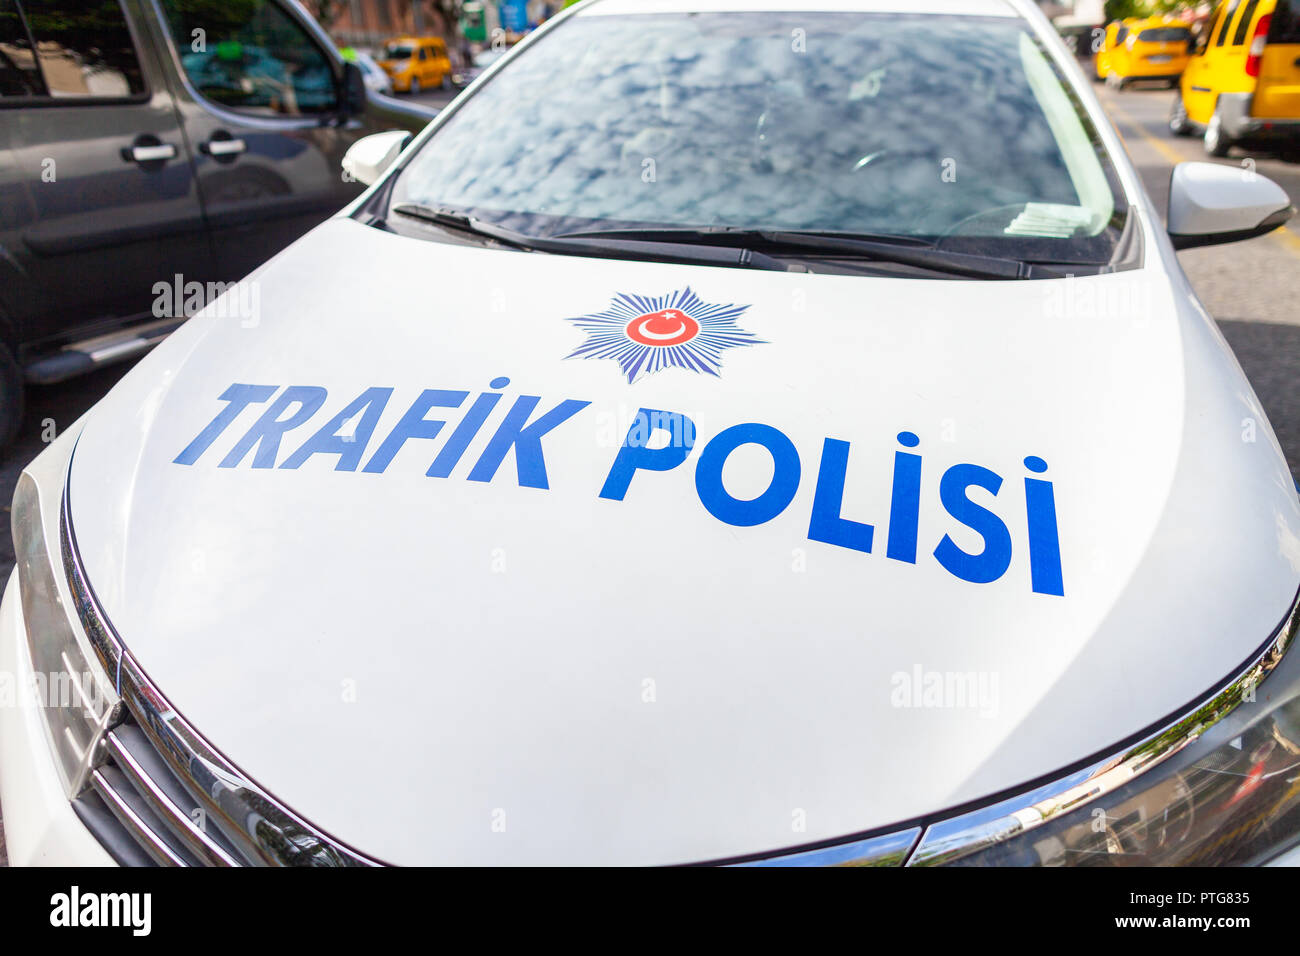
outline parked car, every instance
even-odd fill
[[[466,87],[475,80],[490,66],[504,56],[507,50],[490,47],[473,55],[468,65],[459,72],[453,73],[453,83],[459,87]]]
[[[350,48],[346,48],[341,51],[344,59],[354,62],[359,66],[363,73],[367,89],[373,93],[390,96],[393,92],[392,81],[388,74],[371,55],[365,52]]]
[[[1193,37],[1190,23],[1172,16],[1154,16],[1113,22],[1106,27],[1102,48],[1095,55],[1094,69],[1097,77],[1121,90],[1136,82],[1165,82],[1171,87],[1176,87],[1188,60]]]
[[[420,130],[435,111],[368,101],[358,68],[344,64],[324,33],[296,4],[259,0],[239,4],[130,0],[92,5],[50,0],[28,10],[24,0],[0,0],[0,428],[0,447],[14,435],[21,417],[24,382],[52,383],[109,362],[136,356],[160,340],[208,298],[183,291],[238,279],[355,197],[361,187],[342,178],[337,166],[347,148],[362,135],[394,128]],[[184,309],[169,292],[179,283]]]
[[[439,37],[405,37],[387,41],[379,55],[379,63],[392,79],[393,87],[396,92],[417,94],[423,90],[450,87],[453,68],[445,42]]]
[[[1226,0],[1219,4],[1182,78],[1179,92],[1171,107],[1169,127],[1177,135],[1202,134],[1206,153],[1216,157],[1226,156],[1233,145],[1280,146],[1285,152],[1300,149],[1300,0]]]
[[[1213,163],[1175,167],[1166,228],[1112,125],[1047,20],[1031,0],[843,0],[826,12],[805,5],[596,0],[550,19],[406,147],[399,131],[358,140],[344,163],[370,190],[258,270],[262,319],[252,332],[212,305],[149,355],[23,472],[11,510],[18,566],[0,605],[0,670],[28,688],[34,674],[83,674],[78,695],[0,710],[0,798],[10,863],[317,864],[1235,864],[1295,860],[1300,839],[1300,650],[1300,498],[1261,405],[1183,272],[1174,250],[1268,233],[1294,211],[1276,183]]]

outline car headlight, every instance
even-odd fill
[[[1219,691],[1136,743],[1063,778],[996,804],[930,825],[909,860],[910,865],[1148,866],[1155,865],[1247,865],[1261,863],[1300,842],[1300,653],[1286,653],[1300,628],[1300,608],[1297,604],[1268,645]]]
[[[77,621],[63,571],[59,532],[60,494],[43,493],[37,481],[25,471],[20,477],[13,500],[11,520],[22,609],[34,677],[32,695],[42,711],[62,781],[70,798],[82,790],[104,732],[114,719],[119,703],[112,682],[88,646]]]

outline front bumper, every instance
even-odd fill
[[[114,861],[76,815],[64,791],[48,741],[44,718],[29,692],[35,677],[26,639],[16,572],[11,573],[0,608],[0,681],[9,681],[9,689],[0,696],[0,809],[10,866],[113,866]]]

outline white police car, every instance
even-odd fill
[[[1300,838],[1300,659],[1290,653],[1300,581],[1300,504],[1283,456],[1254,394],[1176,262],[1173,249],[1267,233],[1290,212],[1278,186],[1229,166],[1183,165],[1174,172],[1167,233],[1079,71],[1033,4],[1016,0],[734,0],[590,0],[567,11],[497,64],[398,156],[400,135],[358,142],[347,165],[371,190],[249,277],[251,310],[228,294],[160,347],[24,472],[12,509],[19,565],[3,600],[0,667],[28,691],[0,714],[3,821],[13,862],[210,864],[1249,863],[1283,859]]]

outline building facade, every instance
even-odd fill
[[[371,47],[395,36],[408,34],[442,36],[452,48],[459,47],[467,22],[475,44],[486,43],[498,29],[510,34],[510,41],[564,7],[564,0],[303,0],[304,4],[340,45]]]

